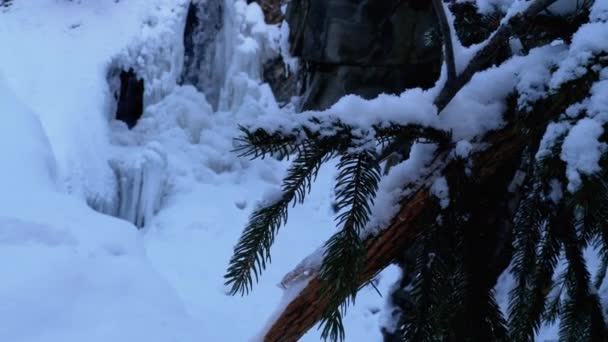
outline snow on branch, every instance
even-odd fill
[[[525,27],[531,19],[557,0],[536,0],[524,11],[511,17],[508,21],[500,26],[484,45],[484,46],[473,58],[461,74],[457,77],[453,83],[448,82],[434,101],[440,113],[461,89],[470,81],[474,74],[483,69],[486,68],[499,49],[513,34],[516,27]]]
[[[452,41],[452,36],[449,24],[446,15],[444,4],[442,0],[433,0],[433,5],[439,22],[439,26],[441,31],[444,45],[444,57],[447,67],[447,85],[455,81],[456,75],[456,69],[454,53],[454,49]]]

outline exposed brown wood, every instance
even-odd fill
[[[411,224],[421,213],[430,198],[427,190],[419,190],[397,216],[395,222],[382,234],[375,237],[367,242],[368,257],[366,269],[360,282],[365,283],[391,262],[401,246],[405,243],[407,239],[413,236],[414,228]],[[320,319],[322,314],[329,303],[329,299],[318,295],[322,285],[322,281],[318,276],[313,278],[299,296],[285,308],[284,313],[273,325],[266,335],[264,341],[284,342],[291,341],[296,341],[311,327]]]
[[[392,262],[423,227],[419,226],[417,222],[428,208],[435,205],[435,201],[431,199],[428,188],[424,186],[404,201],[402,208],[393,220],[392,224],[380,234],[367,241],[367,262],[365,271],[359,283],[365,284],[379,272]],[[304,290],[285,309],[280,318],[276,320],[266,335],[264,341],[269,342],[283,342],[296,341],[320,319],[328,304],[327,300],[318,295],[323,284],[319,276],[315,276]],[[488,164],[492,170],[485,170],[484,174],[489,180],[502,163],[495,163],[495,156],[504,161],[510,161],[517,157],[524,145],[524,139],[516,132],[514,127],[509,127],[501,131],[494,133],[504,143],[482,153],[476,159],[479,166],[483,168]]]

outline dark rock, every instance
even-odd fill
[[[123,70],[120,74],[120,90],[118,96],[116,116],[116,119],[125,122],[130,129],[134,127],[143,113],[144,81],[137,78],[137,74],[131,69],[127,71]]]
[[[302,110],[326,109],[344,95],[353,94],[370,99],[382,93],[398,94],[408,88],[432,86],[439,75],[442,55],[440,34],[436,18],[430,1],[409,0],[293,0],[289,4],[286,15],[290,28],[291,53],[301,58],[306,67],[301,71],[304,75]]]
[[[371,99],[382,93],[391,94],[399,94],[408,88],[422,87],[427,89],[433,85],[440,72],[440,63],[430,63],[407,65],[385,66],[359,66],[309,63],[308,68],[304,71],[305,75],[304,89],[302,106],[303,110],[323,110],[329,108],[342,97],[349,94],[355,94],[367,99]]]
[[[436,60],[441,47],[437,42],[428,40],[438,29],[434,12],[430,2],[410,1],[392,0],[295,0],[290,3],[287,17],[294,39],[301,39],[301,43],[294,41],[295,46],[301,45],[300,55],[304,60],[318,63],[365,66],[386,66],[423,63]]]
[[[296,88],[297,84],[297,74],[289,71],[282,58],[283,57],[277,57],[266,62],[263,67],[263,81],[267,83],[272,90],[276,100],[281,105],[283,105],[290,102],[291,98],[297,94]]]

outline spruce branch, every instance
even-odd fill
[[[565,282],[569,297],[563,305],[560,326],[560,339],[564,341],[584,340],[589,341],[601,341],[604,337],[606,327],[601,310],[601,305],[596,293],[591,290],[590,275],[587,269],[585,260],[583,256],[583,250],[586,246],[586,242],[577,234],[575,225],[569,225],[563,240],[565,253],[568,264],[565,278]]]
[[[472,155],[476,183],[482,187],[492,184],[501,173],[512,164],[514,160],[519,160],[526,147],[541,139],[547,124],[561,114],[574,102],[581,101],[588,96],[590,87],[598,78],[598,68],[589,68],[586,74],[561,86],[559,90],[534,105],[534,111],[537,115],[521,117],[521,122],[508,121],[505,127],[490,133],[483,140],[489,144],[488,149]],[[427,183],[413,186],[410,193],[403,199],[399,213],[395,215],[388,227],[376,235],[367,237],[364,241],[366,252],[366,263],[364,272],[359,280],[359,284],[364,284],[381,270],[401,255],[405,249],[412,247],[416,235],[426,229],[429,225],[420,224],[419,220],[429,208],[436,204],[436,200],[428,192]],[[317,273],[310,279],[308,284],[282,311],[273,321],[264,337],[264,341],[296,341],[326,313],[330,304],[327,297],[319,295],[319,290],[326,286],[326,280]],[[454,161],[448,161],[446,152],[439,152],[437,162],[430,173],[449,170]],[[522,125],[531,132],[526,135],[521,134]],[[532,284],[532,278],[528,277],[526,284]],[[543,241],[541,233],[538,242]],[[532,272],[537,268],[533,265]]]
[[[561,273],[556,279],[553,285],[552,291],[549,297],[548,294],[547,302],[543,316],[544,321],[550,324],[555,324],[560,316],[562,311],[562,296],[565,292],[565,275]]]
[[[337,166],[339,171],[336,181],[335,187],[336,199],[336,208],[339,213],[336,219],[339,226],[350,227],[358,233],[362,230],[369,219],[371,212],[370,207],[373,203],[380,179],[380,166],[376,163],[375,152],[369,149],[365,149],[357,151],[360,147],[351,147],[354,151],[347,151],[341,158]]]
[[[484,46],[471,60],[461,73],[451,82],[447,82],[441,90],[434,102],[439,114],[443,111],[456,95],[473,77],[478,72],[488,67],[491,61],[496,57],[496,53],[500,51],[500,47],[507,43],[517,27],[524,27],[537,15],[558,0],[534,0],[524,12],[514,16],[495,31]],[[386,147],[380,155],[380,160],[383,161],[400,149],[399,140]]]
[[[279,132],[275,132],[269,133],[262,129],[256,129],[255,131],[251,131],[244,126],[240,126],[239,129],[243,135],[235,139],[237,144],[236,148],[233,150],[236,152],[242,157],[251,157],[252,159],[263,158],[267,156],[276,156],[282,159],[295,152],[298,146],[297,141],[297,134],[286,134]]]
[[[596,290],[600,289],[606,277],[608,268],[608,254],[604,251],[603,250],[601,256],[602,260],[599,269],[598,269],[596,277],[594,281],[594,286]]]
[[[533,294],[531,290],[533,282],[533,276],[536,270],[537,260],[537,247],[541,239],[542,231],[547,223],[546,214],[542,209],[545,205],[541,192],[541,185],[536,178],[531,177],[527,185],[529,195],[523,199],[515,216],[514,237],[514,253],[512,259],[512,271],[516,284],[510,293],[509,314],[509,325],[513,341],[527,341],[532,339],[539,326],[536,319],[531,319],[534,311],[538,311],[532,304]]]
[[[320,321],[320,326],[322,329],[322,337],[324,340],[339,341],[344,341],[344,327],[342,323],[342,316],[351,302],[354,304],[355,299],[358,288],[358,281],[365,264],[365,251],[363,243],[359,235],[353,227],[346,227],[330,238],[326,244],[326,250],[321,271],[321,275],[326,281],[326,286],[322,288],[320,294],[330,300],[330,304]]]
[[[488,41],[484,46],[473,58],[465,68],[453,82],[446,84],[436,99],[435,103],[440,113],[455,96],[472,78],[475,73],[484,68],[486,68],[488,63],[494,58],[496,53],[503,44],[505,44],[512,35],[517,27],[523,26],[541,12],[557,0],[534,0],[525,11],[514,16],[496,30]]]
[[[421,234],[420,239],[421,246],[418,250],[415,262],[411,271],[414,275],[409,291],[412,301],[411,310],[404,313],[400,329],[402,341],[435,341],[437,336],[441,336],[442,332],[437,330],[443,326],[435,323],[446,317],[436,301],[443,295],[442,291],[450,280],[447,276],[446,268],[436,248],[439,235],[439,228],[438,224],[432,224],[429,229]],[[453,294],[454,288],[450,286],[449,295]]]
[[[568,200],[571,210],[575,211],[581,214],[580,219],[576,224],[582,228],[583,238],[588,242],[595,237],[604,237],[604,234],[608,234],[605,230],[606,224],[608,221],[608,181],[606,177],[608,177],[608,169],[604,169],[600,173],[590,176],[584,176],[582,185],[573,196],[570,196]]]
[[[430,317],[435,306],[432,301],[435,297],[433,292],[440,287],[435,281],[441,280],[436,273],[436,264],[440,261],[430,260],[430,255],[428,253],[419,257],[415,266],[417,274],[412,285],[411,296],[416,299],[411,311],[404,313],[407,315],[404,324],[401,328],[403,341],[434,341],[437,334],[436,332],[437,326],[433,324],[432,318]]]
[[[525,341],[533,338],[540,328],[543,321],[544,316],[547,311],[547,296],[550,291],[555,285],[552,280],[559,258],[561,250],[560,237],[560,232],[568,221],[567,218],[555,214],[556,210],[551,210],[543,228],[544,234],[538,243],[537,249],[536,264],[527,289],[519,289],[519,293],[523,292],[527,294],[517,303],[521,306],[512,314],[519,315],[513,317],[511,329],[512,336],[515,341]],[[528,303],[520,302],[523,298],[528,298]]]
[[[441,146],[446,146],[452,141],[452,133],[431,127],[427,127],[413,124],[409,125],[402,125],[394,123],[390,123],[387,125],[373,127],[374,132],[379,144],[383,146],[394,142],[398,140],[400,141],[409,143],[426,141],[436,143]]]
[[[299,147],[300,152],[290,168],[282,186],[282,195],[280,199],[255,211],[251,216],[245,229],[234,250],[225,278],[225,284],[232,287],[229,293],[233,295],[239,293],[243,295],[249,293],[253,285],[253,280],[258,281],[258,277],[265,268],[267,262],[271,262],[270,250],[279,228],[287,222],[289,205],[303,202],[306,195],[310,190],[312,183],[316,177],[321,166],[339,146],[334,143],[317,144],[311,141],[304,141]]]
[[[359,286],[359,280],[365,265],[365,247],[359,235],[369,220],[369,216],[380,178],[380,168],[376,161],[376,156],[369,143],[364,141],[350,147],[342,156],[337,166],[339,171],[335,184],[337,217],[337,225],[344,227],[328,240],[320,273],[321,277],[326,281],[327,286],[322,289],[322,295],[330,299],[330,305],[321,319],[322,337],[334,341],[344,339],[344,329],[341,319],[337,319],[347,308],[350,303],[354,303]]]
[[[225,276],[225,285],[230,286],[230,294],[233,295],[239,293],[243,295],[250,292],[253,285],[253,275],[257,283],[260,274],[266,266],[266,262],[270,261],[270,257],[269,250],[274,240],[276,233],[280,227],[287,219],[287,207],[289,203],[284,198],[272,204],[262,208],[254,212],[251,216],[248,224],[244,231],[242,236],[235,248],[229,267]]]

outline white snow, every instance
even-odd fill
[[[604,1],[594,1],[594,2],[591,8],[590,16],[590,20],[593,21],[598,22],[602,21],[604,22],[608,21],[608,2]]]
[[[582,184],[581,174],[586,175],[591,175],[600,170],[599,163],[600,157],[606,150],[608,146],[604,143],[601,143],[597,140],[604,131],[600,123],[592,119],[584,118],[571,128],[563,143],[562,148],[561,159],[567,162],[567,167],[566,174],[569,181],[568,190],[574,192]]]
[[[450,205],[449,189],[447,181],[445,177],[437,177],[430,187],[430,193],[435,196],[439,199],[441,208],[445,209]]]
[[[465,140],[461,140],[457,142],[455,149],[455,154],[457,157],[465,159],[469,157],[473,149],[472,145],[469,141]]]
[[[594,56],[596,56],[602,52],[608,52],[608,22],[597,21],[582,25],[578,31],[574,34],[568,51],[568,55],[560,62],[559,69],[553,75],[550,84],[551,88],[556,89],[564,83],[577,77],[581,76],[586,72],[586,68]]]
[[[0,185],[4,190],[0,196],[0,257],[10,262],[0,272],[3,280],[0,286],[0,316],[3,320],[0,337],[4,341],[70,341],[147,340],[154,341],[193,340],[193,326],[176,294],[166,281],[155,272],[145,255],[144,247],[135,227],[123,221],[99,214],[88,208],[84,202],[65,193],[60,185],[55,165],[56,159],[38,117],[15,96],[0,77],[0,110],[3,114],[3,123],[0,127],[0,154],[4,157]]]
[[[457,2],[474,2],[477,6],[479,13],[484,14],[491,14],[497,12],[507,13],[510,10],[516,8],[519,10],[524,6],[528,6],[531,1],[523,0],[457,0]],[[582,2],[569,0],[559,0],[547,8],[549,12],[556,15],[566,15],[581,7]]]
[[[562,199],[563,197],[563,193],[562,186],[561,182],[557,179],[553,179],[549,182],[551,187],[550,192],[548,195],[549,199],[555,204],[558,205]]]
[[[503,125],[504,99],[516,89],[521,95],[517,102],[522,109],[581,72],[596,53],[608,51],[607,6],[596,0],[591,15],[593,22],[582,27],[569,47],[562,42],[532,50],[529,56],[515,56],[502,65],[478,74],[439,116],[432,101],[445,81],[445,68],[434,89],[411,89],[397,96],[381,95],[370,101],[348,95],[327,111],[288,115],[291,110],[279,108],[268,85],[261,83],[261,65],[266,59],[286,53],[288,28],[265,25],[260,6],[242,1],[223,0],[223,25],[215,42],[213,61],[202,74],[218,88],[203,94],[190,85],[178,85],[183,66],[183,26],[188,0],[73,1],[23,0],[0,12],[0,114],[0,153],[3,157],[0,184],[0,258],[11,261],[0,272],[0,341],[245,341],[256,337],[285,299],[298,293],[293,285],[282,302],[283,290],[277,286],[285,274],[324,243],[335,230],[330,195],[334,173],[331,163],[322,169],[306,204],[293,209],[273,248],[273,261],[249,297],[227,297],[223,277],[233,247],[258,200],[275,198],[287,165],[271,158],[253,161],[235,156],[233,138],[239,135],[237,123],[288,131],[303,124],[327,134],[329,128],[310,124],[311,116],[339,120],[353,126],[366,140],[365,128],[381,122],[412,123],[451,131],[456,145],[452,155],[464,158],[483,147],[478,138]],[[582,175],[593,175],[607,146],[597,141],[606,123],[608,72],[594,85],[591,97],[570,110],[571,118],[587,115],[574,124],[556,122],[547,130],[537,157],[543,156],[565,134],[562,157],[568,164],[569,191],[575,189]],[[399,200],[410,191],[402,186],[418,184],[421,176],[438,168],[433,163],[434,144],[415,143],[409,159],[396,166],[382,179],[366,234],[372,234],[385,227],[399,208]],[[363,288],[345,318],[347,341],[381,341],[380,325],[390,328],[391,307],[370,286]],[[132,131],[113,118],[119,71],[131,68],[145,83],[144,114]],[[480,11],[521,9],[525,2],[510,0],[478,0]],[[376,279],[378,289],[385,296],[400,275],[397,267],[390,267]],[[450,203],[446,179],[437,175],[431,189],[445,207]],[[481,45],[464,48],[455,40],[459,71]],[[302,341],[319,341],[319,331],[312,329]],[[287,58],[290,72],[297,68],[297,61]]]
[[[0,185],[0,256],[15,263],[1,270],[0,341],[246,341],[260,332],[280,302],[283,290],[277,286],[284,274],[324,242],[335,230],[329,201],[333,167],[326,168],[318,177],[318,186],[304,206],[293,210],[273,249],[273,262],[252,294],[243,298],[226,296],[223,276],[235,242],[260,195],[278,187],[287,165],[271,159],[256,161],[235,157],[233,139],[239,134],[237,123],[255,119],[263,113],[280,111],[268,86],[261,83],[260,67],[263,60],[278,54],[280,29],[263,24],[259,6],[225,0],[225,25],[217,41],[218,49],[213,72],[221,76],[219,112],[215,112],[204,95],[189,85],[177,86],[183,62],[182,33],[187,1],[154,0],[57,2],[53,0],[17,1],[0,15],[0,39],[5,53],[0,54],[0,106],[4,121],[0,128],[0,153],[3,157]],[[349,341],[381,341],[379,322],[385,301],[371,288],[365,288],[345,318]],[[131,68],[145,83],[145,112],[132,131],[123,123],[113,120],[118,71]],[[395,279],[389,269],[376,285],[385,296]],[[302,340],[319,341],[320,333],[314,328]],[[139,232],[133,224],[145,227]]]
[[[434,144],[425,144],[417,143],[412,146],[409,158],[401,163],[391,168],[389,174],[382,178],[376,198],[372,207],[372,214],[364,232],[364,236],[375,234],[389,225],[391,220],[400,208],[399,201],[409,193],[407,186],[416,184],[419,180],[420,176],[431,170],[433,158],[433,154],[438,147]]]
[[[489,14],[497,11],[506,12],[515,0],[457,0],[457,2],[463,2],[461,3],[469,2],[467,3],[473,2],[477,5],[478,11],[483,14]]]
[[[552,150],[557,143],[557,139],[565,136],[571,127],[571,125],[565,122],[553,122],[548,125],[546,129],[543,137],[540,143],[539,148],[536,154],[536,159],[541,160],[552,155]]]

